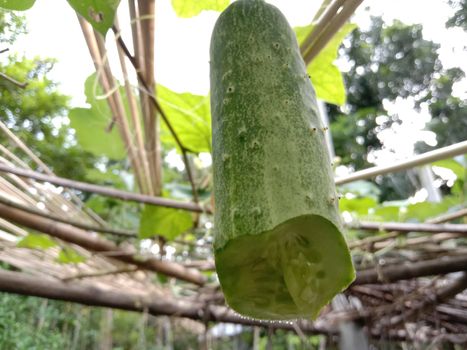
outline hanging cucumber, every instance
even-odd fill
[[[229,6],[220,16],[215,26],[211,41],[211,99],[213,142],[214,192],[216,206],[214,251],[217,272],[227,303],[240,314],[262,319],[291,319],[301,317],[316,317],[321,308],[353,281],[355,275],[350,255],[341,231],[337,196],[324,136],[325,128],[320,122],[315,94],[301,57],[294,32],[278,9],[260,0],[238,0]]]

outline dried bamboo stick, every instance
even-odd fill
[[[353,283],[353,285],[377,283],[383,283],[406,279],[433,275],[444,274],[461,271],[467,271],[467,256],[456,256],[454,257],[448,257],[444,259],[435,259],[401,264],[397,264],[360,271],[358,271],[356,280]]]
[[[144,143],[143,130],[141,126],[141,122],[137,105],[136,100],[131,87],[125,61],[125,55],[120,45],[118,45],[118,40],[116,40],[116,45],[123,77],[124,79],[124,84],[127,97],[130,115],[133,125],[135,142],[137,146],[136,148],[143,168],[142,170],[147,190],[144,194],[152,195],[156,195],[156,192],[153,186],[153,182],[151,180],[151,173],[145,148]],[[115,21],[115,27],[117,30],[116,37],[121,35],[118,28],[118,23]]]
[[[3,164],[0,164],[0,172],[7,172],[41,181],[48,182],[56,185],[79,190],[86,192],[90,192],[129,201],[134,201],[144,203],[185,210],[202,213],[213,213],[209,208],[205,208],[198,204],[189,202],[185,202],[159,197],[155,197],[106,187],[67,179],[54,176],[50,176],[25,169],[9,167]]]
[[[40,158],[35,155],[28,147],[28,146],[23,143],[4,123],[0,121],[0,128],[13,143],[20,149],[35,163],[48,175],[54,175],[53,171],[44,163],[42,162]],[[81,208],[84,208],[84,211],[77,211],[84,217],[86,213],[88,218],[89,218],[101,225],[106,223],[96,214],[84,206],[84,203],[72,192],[68,192],[74,202]]]
[[[111,73],[110,68],[107,61],[103,62],[103,56],[105,56],[105,47],[101,37],[95,33],[90,24],[81,17],[77,16],[90,53],[96,68],[101,86],[105,94],[109,96],[108,99],[109,106],[112,112],[113,116],[117,122],[119,131],[127,151],[130,162],[135,175],[136,181],[140,189],[144,191],[144,182],[140,170],[142,167],[136,153],[132,140],[131,133],[129,130],[127,120],[125,116],[125,112],[119,91]]]
[[[149,270],[160,273],[199,285],[203,285],[205,281],[205,277],[197,271],[192,269],[188,269],[177,263],[173,262],[150,258],[143,260],[137,258],[127,250],[122,249],[112,242],[97,236],[94,236],[85,231],[78,228],[19,210],[0,203],[0,217],[41,232],[46,233],[61,240],[78,245],[91,251],[100,252],[114,252],[118,255],[113,255],[112,257],[121,261]]]
[[[343,7],[341,11],[336,15],[332,19],[326,26],[322,31],[314,42],[308,50],[303,56],[305,63],[309,64],[329,42],[340,29],[347,21],[357,8],[364,0],[348,0],[343,3]]]
[[[145,128],[146,132],[146,151],[149,158],[149,166],[151,170],[151,174],[152,184],[156,195],[160,195],[162,187],[162,178],[161,155],[159,132],[159,124],[155,106],[149,100],[151,96],[155,96],[154,56],[155,4],[155,0],[147,0],[143,1],[138,1],[138,7],[139,15],[138,20],[140,24],[141,45],[139,49],[144,58],[140,67],[140,74],[143,76],[146,90],[148,90],[148,96],[144,96],[146,108],[143,112],[147,113],[145,120],[146,120]]]
[[[19,272],[0,270],[0,291],[25,295],[30,295],[52,299],[75,302],[87,305],[107,307],[136,311],[144,311],[156,316],[165,315],[169,316],[184,317],[196,320],[232,323],[247,325],[253,325],[294,331],[294,327],[291,323],[255,320],[250,318],[242,317],[226,307],[206,304],[200,302],[169,298],[161,299],[148,294],[144,295],[126,292],[122,290],[104,289],[88,283],[67,283],[50,278],[39,277]],[[299,326],[302,331],[308,334],[325,333],[335,333],[336,330],[326,328],[322,325],[302,321]]]
[[[386,231],[409,232],[444,233],[442,232],[452,233],[467,234],[467,224],[441,224],[419,223],[409,223],[387,222],[373,222],[359,221],[361,222],[350,224],[348,228],[355,229],[373,231]]]
[[[325,10],[312,30],[309,34],[300,45],[300,51],[303,56],[311,47],[316,38],[321,34],[322,30],[326,28],[330,21],[336,14],[346,0],[334,0],[331,5],[327,6]]]
[[[369,179],[376,176],[410,169],[418,166],[432,163],[439,160],[450,158],[467,153],[467,141],[463,141],[452,145],[440,148],[436,150],[417,155],[414,156],[406,160],[395,162],[389,165],[377,166],[362,170],[356,172],[342,177],[336,178],[335,181],[336,185],[340,185],[364,179]]]

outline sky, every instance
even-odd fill
[[[95,71],[74,12],[64,0],[38,0],[31,10],[25,12],[29,34],[20,38],[10,50],[30,57],[39,56],[56,58],[58,61],[50,76],[60,83],[62,92],[73,97],[72,103],[75,107],[85,105],[84,90],[84,80]],[[193,18],[187,19],[178,18],[171,7],[170,0],[156,0],[155,74],[157,82],[179,92],[188,92],[204,95],[209,92],[209,43],[212,30],[219,13],[211,11],[205,11]],[[407,24],[418,23],[423,24],[425,38],[441,44],[440,57],[445,67],[459,66],[467,72],[467,53],[459,43],[467,43],[466,34],[461,30],[446,30],[444,24],[452,9],[442,0],[395,0],[388,2],[377,0],[366,0],[360,7],[352,21],[363,27],[369,24],[369,13],[363,9],[369,6],[373,15],[382,15],[386,21],[398,19]],[[413,153],[413,147],[397,142],[398,136],[410,135],[412,140],[416,129],[417,137],[433,144],[433,136],[422,131],[424,125],[430,118],[425,109],[416,114],[410,100],[386,106],[390,112],[397,113],[404,123],[399,129],[381,135],[389,147],[397,147],[396,152],[382,153],[373,157],[376,164],[407,157]],[[308,25],[322,0],[268,0],[283,12],[292,26]],[[129,29],[127,2],[123,0],[119,9],[120,26]],[[456,85],[455,94],[467,97],[467,83]],[[110,33],[107,38],[110,57],[116,58],[113,42],[113,37]],[[123,30],[123,36],[129,46],[131,42],[131,32]],[[114,72],[118,71],[115,59]]]
[[[219,13],[212,11],[204,11],[198,16],[188,19],[178,18],[171,7],[170,0],[156,0],[156,54],[155,61],[156,81],[178,92],[187,91],[199,94],[206,94],[209,89],[209,41],[213,26]],[[73,104],[80,105],[84,103],[83,87],[84,81],[93,71],[93,66],[73,10],[69,6],[66,1],[48,0],[38,0],[32,9],[26,12],[29,34],[20,38],[10,50],[32,56],[53,57],[58,60],[53,72],[53,77],[59,81],[63,92],[74,97]],[[383,14],[386,20],[399,19],[406,23],[422,23],[424,27],[424,34],[426,38],[443,44],[440,53],[443,64],[447,66],[462,66],[467,72],[467,53],[462,51],[452,52],[453,48],[466,39],[465,34],[460,30],[445,31],[444,23],[451,9],[441,0],[424,1],[420,0],[394,0],[389,3],[378,0],[365,0],[353,20],[360,25],[368,24],[368,14],[363,7],[370,6],[373,14]],[[303,26],[309,23],[321,0],[269,0],[285,14],[292,26]],[[122,28],[128,28],[126,0],[121,2],[119,16]],[[131,34],[127,31],[122,34],[127,42],[131,42]],[[111,33],[107,39],[113,39]],[[52,8],[54,15],[49,15]]]

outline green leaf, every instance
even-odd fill
[[[399,221],[400,219],[400,208],[401,207],[388,205],[389,206],[381,206],[375,209],[374,213],[371,219],[375,221]]]
[[[98,0],[67,0],[73,9],[82,16],[100,33],[105,36],[106,32],[113,25],[115,14],[121,0],[104,0],[106,1]]]
[[[71,126],[76,130],[76,136],[81,146],[85,149],[97,155],[104,155],[113,159],[122,159],[125,153],[123,145],[115,127],[110,133],[106,133],[105,129],[109,124],[109,120],[102,114],[98,113],[93,109],[79,108],[75,108],[69,111],[69,118],[71,122]]]
[[[98,214],[102,216],[108,209],[108,203],[107,198],[106,198],[99,196],[93,195],[85,202],[87,207]]]
[[[159,101],[176,133],[185,147],[192,152],[196,153],[205,152],[211,152],[211,124],[209,96],[194,95],[189,93],[177,93],[161,85],[157,85],[157,96]],[[176,144],[166,125],[162,121],[162,131],[161,140],[167,146],[176,147]]]
[[[19,241],[18,240],[17,247],[18,247],[34,249],[39,249],[44,250],[52,247],[57,246],[56,242],[51,239],[48,235],[42,234],[34,234],[30,233]]]
[[[358,26],[350,23],[343,26],[340,30],[321,51],[308,66],[307,71],[310,76],[318,98],[332,104],[341,105],[345,104],[346,98],[345,88],[343,78],[341,73],[334,62],[338,55],[338,50],[344,38]],[[311,32],[312,26],[308,26],[295,28],[298,42],[301,43],[307,35]]]
[[[377,199],[379,196],[381,191],[375,184],[369,181],[360,180],[354,182],[342,185],[339,186],[339,191],[343,193],[349,192],[363,197],[371,197]]]
[[[22,11],[26,10],[30,8],[34,5],[35,1],[36,0],[0,0],[0,8],[2,8],[10,10]]]
[[[174,182],[169,183],[164,183],[163,187],[169,194],[171,198],[183,200],[191,200],[193,197],[193,191],[191,185],[186,184],[182,184]],[[197,193],[200,200],[202,201],[206,200],[210,198],[211,192],[205,189],[197,188]]]
[[[106,131],[112,119],[112,114],[106,100],[99,97],[102,96],[102,90],[96,79],[96,74],[92,74],[85,82],[85,94],[87,98],[87,102],[91,105],[91,108],[74,108],[69,111],[70,126],[76,130],[76,136],[79,143],[84,149],[98,156],[106,156],[112,159],[118,160],[125,157],[126,152],[117,127],[113,127],[111,132]]]
[[[344,197],[339,202],[339,209],[342,211],[347,211],[356,213],[362,215],[367,215],[370,208],[374,208],[377,204],[376,199],[368,197],[360,198],[348,199]]]
[[[437,203],[433,202],[422,202],[414,204],[408,205],[406,213],[404,214],[405,220],[417,220],[420,222],[422,222],[429,218],[432,218],[442,214],[448,212],[450,208],[460,204],[460,200],[454,196],[445,196],[442,201]]]
[[[457,179],[463,180],[466,175],[466,169],[458,162],[453,159],[444,159],[446,160],[441,160],[433,163],[430,165],[435,166],[446,168],[452,171],[456,175]]]
[[[119,173],[118,170],[110,168],[103,172],[96,168],[94,169],[89,169],[86,173],[86,178],[93,183],[106,185],[115,188],[127,190],[131,190],[127,186],[122,177]]]
[[[58,257],[57,257],[56,261],[63,264],[77,264],[86,261],[86,258],[81,255],[75,250],[69,247],[63,247],[59,253]]]
[[[160,235],[169,240],[175,239],[178,236],[191,228],[193,224],[191,214],[183,210],[157,206],[145,205],[144,209],[141,216],[140,222],[139,237],[142,238],[149,238]]]
[[[176,13],[179,17],[187,18],[195,16],[205,10],[223,11],[229,4],[230,0],[198,0],[194,1],[190,0],[172,0],[172,5]]]

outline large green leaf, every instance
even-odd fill
[[[377,207],[371,217],[371,220],[378,221],[398,221],[401,219],[400,216],[400,207],[396,206],[389,205],[385,206],[383,205],[384,206]]]
[[[441,202],[422,202],[414,204],[408,205],[405,214],[404,213],[405,220],[416,220],[422,222],[428,219],[428,218],[432,218],[447,212],[453,207],[460,204],[460,199],[454,196],[445,196]]]
[[[87,102],[91,105],[91,108],[75,108],[70,110],[69,117],[71,123],[71,127],[76,130],[76,136],[79,143],[84,149],[98,156],[106,156],[112,159],[121,159],[125,157],[125,148],[118,131],[118,127],[113,127],[110,132],[106,131],[112,119],[112,115],[106,99],[100,98],[102,91],[96,80],[96,74],[92,74],[85,82],[85,94],[87,98]]]
[[[57,245],[55,241],[54,241],[48,236],[44,234],[34,234],[30,233],[19,241],[18,240],[17,247],[18,247],[34,249],[39,249],[44,250],[53,247]]]
[[[204,152],[211,152],[211,130],[210,109],[209,96],[194,95],[189,93],[177,93],[161,85],[157,85],[157,97],[169,120],[183,144],[187,149],[195,153]],[[176,144],[166,125],[162,121],[162,131],[161,140],[167,145],[175,148]]]
[[[347,211],[358,214],[363,215],[367,215],[370,209],[376,207],[377,203],[375,199],[370,197],[356,198],[352,199],[348,199],[344,197],[339,202],[339,209],[342,211]]]
[[[346,98],[345,88],[342,74],[334,63],[337,57],[339,47],[346,36],[356,28],[356,25],[350,23],[343,26],[340,30],[321,51],[308,66],[307,70],[317,94],[318,98],[332,104],[341,105],[345,104]],[[312,26],[294,28],[296,33],[298,42],[302,42],[306,36],[310,33]]]
[[[122,159],[125,153],[123,145],[115,127],[109,134],[105,130],[109,123],[109,119],[105,117],[105,115],[98,113],[93,109],[79,108],[75,108],[69,111],[69,117],[71,122],[71,126],[76,130],[76,136],[81,146],[85,149],[97,155],[103,155],[113,159]]]
[[[0,0],[0,8],[2,8],[10,10],[22,11],[26,10],[30,8],[34,5],[35,1],[36,0]]]
[[[99,32],[103,35],[105,35],[107,31],[113,24],[116,11],[121,0],[67,0],[74,10],[82,16]]]
[[[230,0],[195,0],[197,1],[189,0],[172,0],[172,5],[176,13],[180,17],[187,18],[195,16],[205,10],[223,11],[229,4]]]
[[[193,224],[191,214],[186,211],[178,209],[168,208],[157,206],[145,205],[140,221],[139,236],[141,238],[150,238],[159,235],[164,237],[169,240],[172,240],[192,227]]]
[[[86,178],[93,183],[106,185],[115,188],[126,190],[130,190],[124,180],[122,176],[116,168],[117,167],[110,167],[104,172],[98,169],[89,169],[86,173]]]
[[[466,175],[466,169],[460,163],[453,159],[445,159],[432,163],[433,166],[436,166],[446,168],[450,170],[455,174],[458,179],[463,180]]]
[[[63,247],[59,253],[58,257],[57,257],[56,261],[63,264],[77,264],[86,261],[86,258],[78,253],[77,251],[69,247]]]

